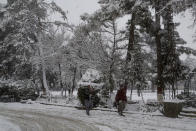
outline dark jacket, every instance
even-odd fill
[[[91,99],[91,96],[95,96],[97,92],[98,94],[99,90],[95,90],[94,88],[85,88],[84,97],[84,99],[89,100]]]
[[[119,102],[120,100],[128,102],[127,101],[126,92],[126,88],[124,88],[126,87],[122,88],[119,90],[117,92],[115,99],[116,102]]]
[[[90,98],[91,90],[89,88],[85,88],[84,97],[85,100],[89,100]]]

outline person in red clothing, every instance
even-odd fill
[[[123,114],[123,109],[124,111],[127,102],[126,91],[127,90],[125,86],[123,85],[125,84],[121,84],[120,87],[120,88],[117,92],[115,99],[115,103],[116,103],[119,115],[125,116]]]

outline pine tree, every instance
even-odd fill
[[[117,77],[119,73],[119,71],[118,67],[120,59],[122,53],[120,51],[122,48],[122,46],[120,46],[121,42],[125,40],[124,36],[123,31],[119,31],[117,25],[116,21],[119,14],[119,12],[114,8],[107,8],[108,5],[106,3],[108,2],[104,3],[106,4],[102,3],[103,5],[101,9],[97,11],[93,14],[92,15],[88,15],[86,14],[82,16],[82,19],[88,22],[88,25],[94,26],[90,28],[94,30],[95,31],[100,32],[101,38],[102,36],[102,41],[99,43],[105,48],[104,51],[104,58],[102,62],[98,67],[103,73],[105,76],[109,84],[106,85],[110,86],[106,88],[110,90],[109,92],[112,93],[115,87],[116,87],[115,82],[116,75]]]
[[[127,86],[129,82],[129,80],[128,80],[130,75],[128,69],[132,59],[132,54],[134,51],[134,46],[136,45],[135,41],[136,43],[135,37],[136,25],[139,25],[143,23],[144,22],[141,22],[145,20],[142,20],[149,16],[147,8],[145,1],[137,1],[133,0],[129,1],[128,0],[116,1],[117,0],[105,1],[103,0],[99,2],[104,5],[105,5],[104,7],[114,12],[115,10],[119,10],[117,14],[118,14],[118,17],[127,14],[131,15],[131,19],[128,24],[129,24],[128,27],[129,27],[128,32],[129,34],[127,35],[128,39],[128,45],[126,58],[125,62],[124,71],[125,77],[124,75],[125,82],[125,86]]]

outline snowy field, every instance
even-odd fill
[[[87,116],[84,110],[79,110],[75,108],[66,107],[52,106],[42,105],[37,103],[31,104],[9,103],[0,103],[0,127],[1,131],[153,131],[151,130],[158,131],[195,131],[196,127],[196,118],[181,117],[176,119],[169,118],[159,115],[136,113],[129,114],[125,113],[125,117],[120,116],[115,112],[103,111],[97,110],[93,110],[90,112],[91,116]]]

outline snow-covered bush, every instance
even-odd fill
[[[17,91],[18,88],[14,86],[3,86],[5,87],[1,87],[0,90],[0,101],[7,102],[16,101],[20,101],[18,90]]]
[[[149,103],[145,104],[141,101],[140,100],[138,110],[142,112],[155,112],[159,109],[159,105],[157,103],[155,104],[156,103],[151,104],[153,103],[149,104],[147,104]]]
[[[78,89],[78,97],[82,105],[84,105],[84,99],[88,96],[89,90],[88,86],[90,86],[92,90],[90,91],[92,91],[91,98],[93,103],[93,107],[97,107],[100,103],[100,98],[98,96],[98,92],[103,89],[102,88],[104,84],[102,82],[102,77],[100,72],[94,69],[87,69],[85,73],[83,75],[80,81],[77,83],[79,88]]]
[[[89,90],[89,87],[87,86],[83,86],[85,87],[80,87],[78,90],[78,96],[79,100],[84,107],[85,105],[85,103],[84,102],[86,97],[90,97],[88,96],[90,92]],[[91,94],[90,98],[93,105],[93,107],[97,107],[99,104],[100,99],[97,94],[99,90],[92,89],[94,90],[92,92],[91,90]]]
[[[0,86],[0,98],[2,98],[1,101],[12,102],[10,101],[14,102],[12,101],[19,102],[21,100],[26,100],[30,99],[33,100],[37,100],[35,99],[39,96],[34,92],[36,92],[34,88],[25,82],[17,81],[19,82],[7,81],[1,81]]]
[[[178,94],[177,97],[177,98],[181,100],[185,100],[184,103],[185,106],[196,107],[196,94],[191,92],[188,94],[190,95],[188,95],[183,92],[180,93],[182,94]]]
[[[39,95],[35,94],[35,89],[33,88],[28,88],[22,87],[24,88],[20,88],[18,91],[19,96],[20,100],[26,100],[31,99],[32,100],[36,100],[38,96]]]
[[[101,83],[101,73],[98,71],[94,69],[87,69],[85,73],[85,74],[82,75],[82,77],[80,81],[85,82],[97,83]]]

